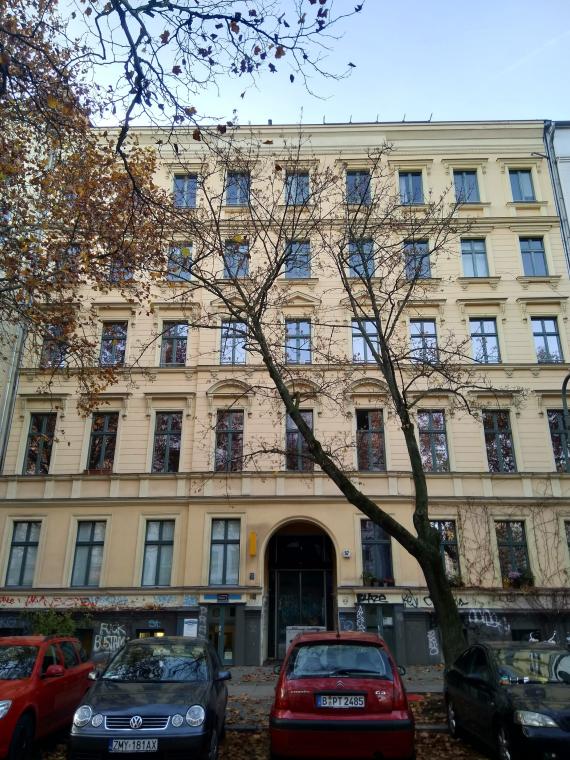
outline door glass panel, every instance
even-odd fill
[[[301,573],[300,593],[301,621],[302,625],[317,626],[325,626],[325,591],[323,585],[323,579],[324,575],[322,571],[305,571]]]

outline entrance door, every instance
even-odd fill
[[[208,638],[214,646],[221,660],[224,665],[232,665],[234,661],[235,635],[235,619],[236,609],[234,605],[213,605],[208,608]]]
[[[268,653],[270,657],[283,658],[286,646],[286,630],[288,626],[321,626],[331,629],[334,618],[334,599],[332,589],[332,547],[329,538],[315,526],[297,523],[273,536],[268,548],[269,590],[269,620]]]

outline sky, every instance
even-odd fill
[[[360,121],[467,120],[536,118],[570,120],[570,0],[408,0],[399,3],[386,0],[367,0],[361,13],[344,22],[342,39],[332,42],[327,69],[343,71],[349,61],[355,64],[351,77],[340,81],[315,78],[311,85],[320,97],[311,96],[298,81],[291,85],[284,69],[281,74],[264,73],[256,88],[250,88],[242,100],[243,80],[225,81],[217,92],[211,90],[195,99],[201,113],[228,119],[237,107],[240,124],[265,124],[269,118],[275,123],[305,122],[310,123]],[[337,12],[357,4],[351,0],[333,0]]]

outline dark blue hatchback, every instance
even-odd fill
[[[453,736],[467,732],[483,741],[496,751],[501,760],[568,760],[570,756],[570,651],[548,643],[491,642],[474,645],[464,651],[445,675],[445,695],[449,728]]]
[[[172,760],[191,757],[203,760],[217,760],[219,741],[224,729],[227,692],[225,681],[231,677],[228,671],[222,670],[217,653],[206,640],[177,637],[136,640],[128,642],[109,664],[101,676],[89,691],[75,713],[69,744],[69,760],[98,760],[102,758],[134,758]]]

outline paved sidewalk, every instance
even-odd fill
[[[229,700],[227,714],[227,725],[230,730],[247,731],[266,725],[274,694],[277,678],[272,665],[254,667],[235,667],[231,668],[232,680],[228,682]],[[406,689],[410,694],[441,693],[443,689],[443,666],[409,666],[403,678]]]

